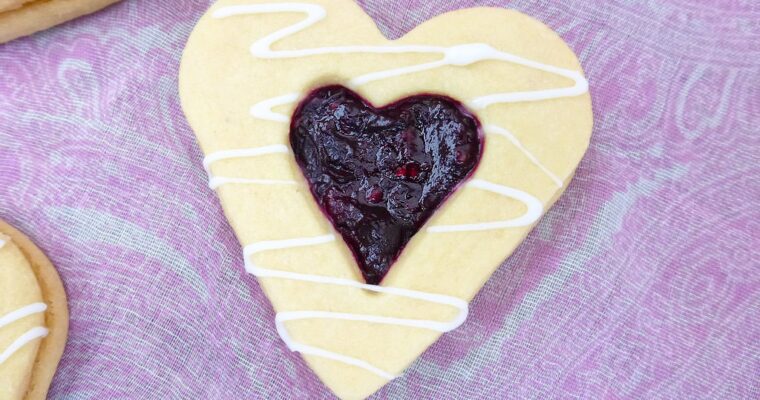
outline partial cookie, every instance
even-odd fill
[[[0,0],[0,13],[8,11],[17,9],[21,7],[25,4],[30,2],[34,0]]]
[[[44,400],[65,347],[68,331],[68,310],[64,288],[57,271],[45,255],[27,236],[0,220],[0,294],[0,365],[0,399]]]
[[[2,43],[46,29],[81,16],[95,12],[120,0],[34,0],[28,2],[24,0],[0,0],[0,43]]]
[[[273,323],[288,349],[299,352],[325,384],[343,399],[363,399],[401,373],[439,336],[460,326],[467,319],[468,303],[565,190],[589,144],[593,119],[588,85],[576,55],[551,28],[519,12],[498,8],[470,8],[436,16],[395,41],[386,39],[354,0],[219,0],[198,23],[187,44],[180,69],[180,93],[184,110],[206,156],[204,165],[233,229],[241,242],[247,271],[256,276],[278,315]]]

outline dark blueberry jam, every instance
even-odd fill
[[[316,89],[304,98],[293,114],[290,131],[290,142],[297,161],[319,206],[349,246],[367,283],[378,285],[414,234],[420,229],[436,210],[474,171],[482,156],[484,141],[477,118],[457,101],[446,96],[424,94],[412,96],[378,109],[348,88],[336,85]]]

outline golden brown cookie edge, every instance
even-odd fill
[[[45,315],[46,325],[50,332],[46,338],[41,342],[37,358],[33,369],[26,400],[44,400],[46,397],[64,350],[68,334],[69,316],[66,294],[63,284],[57,271],[45,254],[24,234],[4,221],[0,219],[0,232],[9,236],[22,252],[29,262],[41,288],[44,300],[49,307]]]
[[[24,4],[20,7],[9,11],[0,12],[0,44],[44,30],[69,21],[81,16],[94,13],[120,0],[35,0]]]

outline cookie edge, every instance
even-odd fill
[[[2,12],[0,12],[0,44],[33,34],[56,26],[85,15],[91,14],[120,1],[121,0],[81,0],[77,1],[59,0],[35,0],[24,3],[20,7]]]
[[[65,288],[56,269],[41,249],[34,244],[25,234],[4,221],[0,219],[0,232],[10,237],[28,260],[41,288],[44,301],[49,306],[45,316],[46,327],[50,330],[48,336],[41,342],[37,358],[34,364],[25,400],[42,400],[46,399],[48,391],[64,351],[68,335],[69,313]]]

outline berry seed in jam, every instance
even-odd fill
[[[446,96],[422,94],[406,98],[378,109],[346,87],[336,85],[319,88],[308,94],[298,106],[291,120],[290,141],[296,159],[319,206],[350,248],[367,283],[379,284],[410,240],[440,206],[474,171],[481,159],[484,143],[477,118],[459,102]]]

